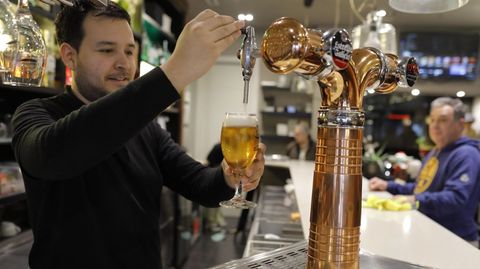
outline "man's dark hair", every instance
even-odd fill
[[[126,11],[117,4],[110,0],[107,6],[102,5],[89,0],[74,0],[74,6],[71,7],[64,5],[58,14],[55,21],[57,40],[58,44],[67,43],[69,44],[78,51],[85,34],[83,27],[83,23],[87,15],[91,14],[91,15],[96,17],[101,16],[126,20],[130,25],[130,16]]]

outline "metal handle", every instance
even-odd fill
[[[243,103],[248,103],[249,87],[249,83],[255,64],[256,58],[259,53],[256,42],[255,31],[252,26],[247,26],[241,30],[244,35],[245,35],[242,44],[241,48],[238,52],[238,58],[240,59],[242,68],[242,74],[244,82],[244,94]]]
[[[256,58],[259,53],[257,47],[255,33],[255,29],[251,26],[247,26],[241,30],[244,35],[244,39],[243,40],[242,45],[237,55],[241,62],[242,70],[242,74],[245,80],[249,80],[252,74],[255,63]]]

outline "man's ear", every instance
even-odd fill
[[[75,48],[73,48],[70,44],[63,42],[60,46],[60,54],[63,62],[69,69],[74,70],[77,64],[76,62],[77,56],[77,52]]]

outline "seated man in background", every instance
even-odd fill
[[[311,161],[315,160],[315,154],[316,146],[315,142],[311,138],[309,132],[309,126],[304,122],[299,122],[295,127],[294,132],[294,136],[295,140],[289,143],[286,148],[286,155],[292,159],[307,160],[311,160]]]
[[[478,141],[462,136],[465,107],[460,100],[447,97],[441,97],[434,100],[431,104],[429,119],[429,134],[436,147],[428,153],[423,162],[421,170],[415,183],[408,183],[403,185],[390,181],[388,182],[375,177],[369,181],[369,189],[374,190],[387,191],[393,194],[404,194],[410,202],[419,202],[419,211],[423,213],[462,238],[478,248],[478,231],[474,218],[480,198],[480,153]]]

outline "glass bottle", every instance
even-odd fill
[[[28,5],[28,0],[19,0],[16,16],[18,31],[18,48],[14,56],[12,72],[6,73],[3,83],[17,86],[40,86],[45,70],[46,60],[47,54],[46,45],[40,30],[38,24],[34,21]]]
[[[13,9],[13,5],[7,0],[0,0],[0,75],[2,79],[7,72],[11,71],[13,58],[14,54],[17,49],[17,42],[16,42],[18,33],[16,23],[15,14]]]

